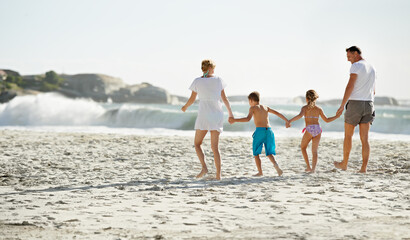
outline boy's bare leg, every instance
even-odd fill
[[[205,175],[208,171],[205,161],[205,157],[201,147],[201,145],[205,136],[206,136],[207,132],[206,130],[196,130],[194,142],[196,152],[202,166],[202,168],[201,172],[195,177],[200,178]]]
[[[274,167],[276,170],[279,176],[280,176],[284,173],[283,172],[279,167],[276,161],[275,160],[274,156],[272,155],[268,155],[268,157],[271,161],[273,163]]]
[[[355,126],[347,123],[345,123],[345,133],[343,149],[343,161],[341,162],[334,162],[335,167],[340,169],[342,170],[346,170],[352,146],[352,139],[354,132]]]
[[[318,135],[312,139],[312,167],[311,172],[315,172],[316,167],[318,159],[318,151],[319,143],[321,138],[321,134]]]
[[[258,173],[253,176],[262,176],[263,174],[261,166],[261,160],[259,156],[260,155],[256,155],[255,157],[254,155],[256,165],[258,170]]]
[[[307,167],[306,167],[305,171],[307,172],[311,172],[312,170],[310,166],[309,160],[308,158],[307,149],[308,145],[312,138],[312,135],[306,131],[303,136],[302,138],[301,145],[301,151]]]
[[[370,128],[370,123],[364,123],[366,124],[361,124],[359,125],[361,144],[362,142],[362,166],[359,172],[362,173],[366,173],[367,166],[370,154],[370,145],[368,139],[368,135]]]
[[[211,131],[211,146],[214,156],[215,165],[216,169],[216,179],[219,180],[221,179],[221,160],[219,150],[219,146],[218,148],[219,142],[219,138],[220,132],[216,131]]]

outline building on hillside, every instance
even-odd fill
[[[4,71],[0,69],[0,80],[4,81],[4,79],[5,81],[7,77],[7,73]]]

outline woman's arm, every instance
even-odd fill
[[[191,95],[187,102],[181,109],[184,113],[186,111],[188,107],[192,105],[195,101],[197,94],[196,92],[192,91]]]
[[[321,108],[320,109],[320,115],[323,120],[327,123],[331,122],[335,120],[340,117],[341,113],[339,113],[336,115],[332,117],[328,118],[325,114]]]
[[[294,121],[298,120],[303,117],[305,112],[305,108],[303,107],[302,106],[300,113],[296,116],[289,120],[290,123]]]
[[[230,103],[223,89],[221,92],[221,98],[225,105],[228,111],[229,117],[233,117],[233,114],[231,108]]]

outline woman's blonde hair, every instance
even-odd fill
[[[306,98],[308,101],[308,107],[311,108],[315,106],[315,102],[319,97],[319,95],[315,92],[317,91],[312,90],[308,90],[306,93]]]
[[[215,68],[215,66],[216,66],[212,60],[210,60],[206,59],[208,60],[203,60],[201,66],[201,68],[203,72],[207,72],[210,68]]]

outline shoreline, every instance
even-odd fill
[[[409,189],[410,158],[407,141],[388,142],[381,140],[371,140],[372,151],[367,174],[358,174],[361,162],[361,150],[359,140],[354,140],[348,171],[334,170],[333,161],[341,159],[342,141],[323,137],[320,145],[317,172],[313,174],[304,174],[305,165],[299,149],[300,138],[281,138],[277,140],[277,160],[285,175],[279,178],[266,156],[261,155],[264,177],[251,177],[257,170],[251,154],[251,137],[224,137],[219,141],[222,160],[222,181],[210,180],[215,174],[209,140],[204,141],[204,150],[210,174],[202,179],[194,179],[201,169],[193,147],[193,136],[148,136],[90,133],[66,133],[0,130],[0,153],[3,157],[0,162],[0,231],[5,238],[70,239],[74,237],[92,239],[179,239],[183,238],[214,239],[261,239],[274,238],[297,239],[401,239],[409,237],[410,222]]]
[[[110,127],[104,126],[24,126],[0,126],[0,131],[13,131],[44,132],[55,133],[98,134],[112,134],[124,136],[144,136],[148,137],[161,136],[167,137],[171,136],[180,137],[195,137],[195,130],[182,130],[158,128],[146,128],[148,129]],[[393,134],[377,133],[370,131],[369,136],[369,140],[382,140],[390,142],[401,141],[410,142],[410,135],[404,134]],[[302,129],[297,128],[289,129],[278,127],[280,128],[273,129],[275,134],[276,139],[290,138],[301,139],[303,135],[301,132]],[[221,135],[221,137],[252,137],[253,131],[224,131]],[[344,136],[344,132],[327,131],[322,134],[322,139],[325,138],[339,140],[343,140]],[[355,140],[359,140],[360,138],[358,131],[358,127],[357,126],[353,138]],[[206,138],[209,138],[208,133]],[[293,131],[290,134],[289,131]]]

